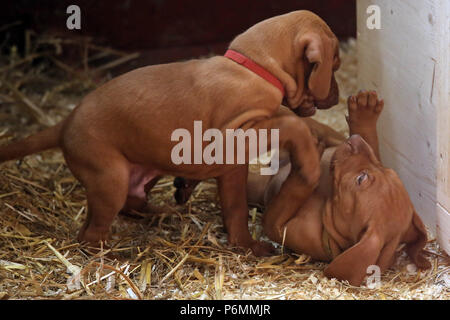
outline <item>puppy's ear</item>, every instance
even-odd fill
[[[300,52],[303,52],[303,57],[305,57],[309,63],[313,65],[308,81],[308,87],[315,98],[321,100],[328,97],[331,86],[333,68],[335,51],[335,45],[333,40],[324,35],[322,37],[318,34],[308,34],[300,38]]]
[[[375,265],[380,255],[380,253],[384,245],[384,241],[376,231],[368,229],[364,234],[358,243],[354,245],[336,257],[324,271],[325,275],[330,278],[336,278],[340,280],[347,280],[352,285],[359,287],[367,274],[367,268],[371,265]]]
[[[417,267],[423,269],[427,269],[431,267],[430,263],[424,256],[424,248],[427,242],[427,232],[425,227],[421,219],[418,214],[414,211],[411,223],[404,237],[404,241],[406,242],[406,251]]]

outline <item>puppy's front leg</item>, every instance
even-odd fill
[[[270,202],[267,207],[264,217],[263,226],[266,234],[272,240],[281,243],[283,239],[283,230],[287,222],[294,217],[298,210],[313,192],[317,185],[320,176],[319,153],[316,145],[316,141],[312,135],[310,130],[303,120],[295,116],[285,115],[281,115],[270,120],[262,121],[255,126],[259,128],[279,128],[279,147],[290,152],[291,171],[288,177],[282,185],[278,193]]]
[[[371,146],[374,151],[376,156],[380,160],[379,148],[377,131],[376,127],[378,118],[384,106],[384,101],[378,98],[376,91],[361,91],[356,95],[350,96],[348,99],[348,109],[349,115],[347,119],[348,125],[349,125],[350,135],[358,134]]]
[[[224,224],[226,230],[228,234],[228,242],[232,245],[251,249],[256,256],[263,256],[272,255],[274,248],[268,243],[262,242],[254,240],[251,235],[248,228],[248,217],[249,215],[247,201],[246,190],[248,170],[248,165],[240,165],[234,170],[222,176],[218,177],[218,186]]]

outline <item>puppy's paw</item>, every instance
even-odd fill
[[[185,179],[181,177],[176,177],[174,180],[173,184],[176,189],[175,194],[174,192],[174,197],[177,203],[177,204],[181,205],[186,203],[189,199],[195,188],[200,181],[199,180]]]
[[[250,247],[254,255],[258,257],[265,256],[271,256],[275,254],[275,248],[269,243],[261,241],[255,241]]]
[[[348,111],[349,115],[347,121],[350,127],[356,127],[360,128],[368,126],[371,127],[375,126],[379,116],[384,106],[384,102],[382,99],[378,99],[377,93],[374,91],[361,91],[356,95],[350,96],[348,99]]]

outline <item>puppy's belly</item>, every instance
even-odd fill
[[[129,185],[128,196],[140,198],[145,198],[146,196],[145,189],[145,185],[160,175],[161,175],[161,172],[153,168],[140,165],[132,164],[131,166],[129,180]]]

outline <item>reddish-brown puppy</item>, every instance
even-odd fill
[[[306,124],[297,117],[285,122],[273,117],[277,112],[283,97],[280,90],[250,70],[223,56],[217,56],[212,58],[140,68],[113,79],[85,97],[66,120],[55,126],[19,142],[0,148],[0,161],[10,160],[49,148],[60,147],[71,171],[86,189],[88,205],[87,219],[78,236],[78,240],[94,243],[107,239],[112,221],[121,209],[142,209],[146,203],[146,193],[161,175],[176,175],[194,179],[218,178],[224,223],[228,232],[230,244],[252,249],[255,254],[268,254],[271,249],[270,245],[253,240],[248,230],[246,191],[247,165],[210,165],[174,164],[171,158],[171,150],[178,143],[170,138],[175,129],[183,128],[193,132],[194,120],[201,120],[203,129],[217,128],[225,135],[225,129],[248,128],[280,128],[280,146],[290,150],[293,164],[292,176],[286,183],[315,186],[320,176],[319,157],[314,141]],[[257,24],[233,40],[229,48],[251,59],[279,80],[284,88],[288,105],[302,115],[310,115],[318,108],[327,108],[337,103],[338,95],[334,72],[339,66],[338,41],[324,21],[309,11],[297,11],[269,19]]]
[[[430,268],[430,263],[423,257],[423,249],[427,241],[426,229],[416,212],[406,190],[396,173],[391,169],[384,167],[380,161],[376,123],[384,104],[382,100],[378,100],[376,92],[361,92],[356,96],[349,97],[348,106],[349,115],[347,119],[351,137],[346,140],[333,130],[310,119],[306,120],[319,141],[325,148],[321,159],[322,173],[319,186],[309,198],[285,190],[289,195],[281,195],[279,191],[283,181],[289,173],[289,164],[268,181],[258,175],[249,177],[249,197],[267,207],[264,217],[264,228],[267,235],[272,239],[299,253],[306,253],[315,259],[332,262],[325,270],[326,276],[344,280],[348,280],[350,284],[359,286],[367,274],[368,265],[378,265],[382,273],[392,265],[397,247],[404,242],[407,253],[419,268]],[[310,187],[305,184],[306,194]]]

